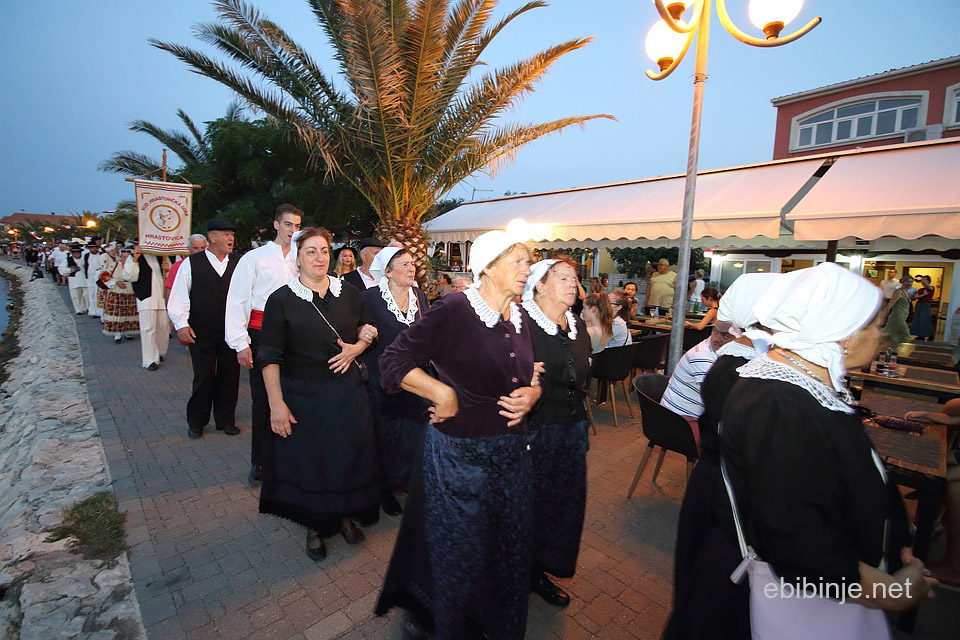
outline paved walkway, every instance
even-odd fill
[[[187,440],[184,412],[191,381],[186,350],[173,339],[168,357],[156,373],[140,368],[140,346],[137,339],[116,344],[100,332],[100,322],[83,315],[76,318],[91,401],[100,427],[118,500],[126,513],[131,566],[146,628],[151,638],[305,638],[398,639],[401,615],[396,610],[379,619],[372,613],[400,521],[384,515],[378,525],[367,529],[366,543],[349,547],[339,536],[328,541],[329,557],[321,563],[310,562],[303,551],[304,530],[283,520],[258,514],[258,491],[247,487],[250,405],[246,375],[242,376],[237,420],[243,433],[229,438],[210,428],[201,440]],[[668,454],[656,486],[648,468],[631,501],[624,497],[641,455],[639,419],[624,418],[627,409],[618,391],[621,422],[615,429],[609,411],[595,410],[598,434],[591,437],[586,521],[577,576],[563,583],[574,598],[569,608],[559,611],[532,597],[528,638],[601,639],[659,638],[670,607],[673,539],[684,484],[685,460]],[[60,288],[67,304],[67,288]]]

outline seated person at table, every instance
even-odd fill
[[[633,282],[628,282],[624,285],[623,290],[629,301],[630,316],[636,316],[638,313],[639,302],[637,298],[637,285]]]
[[[729,322],[716,322],[710,336],[686,352],[677,364],[660,401],[660,405],[685,418],[689,422],[699,450],[700,440],[698,419],[704,413],[704,406],[701,396],[700,387],[709,370],[717,359],[717,352],[722,346],[736,337],[728,332]]]
[[[606,347],[617,347],[632,344],[632,337],[628,326],[628,322],[630,318],[630,303],[627,294],[621,290],[616,290],[607,295],[614,315],[612,326],[612,336]]]
[[[591,340],[591,354],[597,354],[608,346],[613,336],[613,311],[606,294],[600,293],[594,293],[587,296],[584,302],[582,317],[587,327],[588,334]]]
[[[706,314],[699,322],[695,323],[688,321],[683,322],[685,327],[701,330],[708,326],[716,320],[719,304],[719,294],[716,288],[712,287],[706,287],[702,292],[700,298]]]
[[[947,481],[943,521],[946,531],[946,553],[940,561],[931,563],[928,566],[932,575],[945,584],[960,588],[960,451],[953,450],[947,459]],[[942,412],[910,411],[904,415],[904,419],[930,423],[936,423],[948,425],[960,425],[960,398],[955,398],[945,404]]]

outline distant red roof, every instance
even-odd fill
[[[73,219],[68,215],[46,214],[39,214],[18,212],[6,216],[0,219],[0,224],[13,224],[35,222],[41,222],[53,224],[58,224],[64,221],[69,222]]]

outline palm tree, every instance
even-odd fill
[[[467,81],[490,42],[516,18],[546,3],[533,0],[492,23],[496,0],[308,0],[314,16],[332,44],[346,88],[342,92],[307,52],[278,26],[242,0],[216,0],[219,22],[196,25],[196,34],[238,64],[234,67],[186,46],[150,39],[152,45],[171,53],[201,74],[218,81],[288,128],[310,149],[313,158],[352,183],[378,212],[381,235],[398,240],[411,250],[418,262],[420,278],[425,274],[426,240],[419,221],[430,207],[464,179],[484,169],[494,172],[527,142],[604,115],[569,117],[539,124],[502,124],[499,119],[529,93],[551,65],[562,56],[585,45],[590,38],[569,40],[502,69],[486,72],[474,84]]]
[[[193,121],[182,109],[178,109],[177,115],[187,128],[187,133],[174,130],[165,130],[154,124],[144,120],[134,120],[129,127],[131,131],[144,133],[152,137],[174,153],[185,165],[200,164],[206,160],[209,149],[203,135]],[[98,164],[98,171],[119,173],[136,177],[152,176],[158,180],[162,167],[160,162],[144,154],[128,150],[117,152],[109,159]],[[231,102],[223,119],[235,121],[243,119],[243,109],[239,103]]]

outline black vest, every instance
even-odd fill
[[[153,271],[146,259],[146,255],[141,255],[138,260],[139,270],[139,277],[132,285],[133,290],[138,300],[142,301],[148,299],[152,294],[152,275]]]
[[[225,331],[225,314],[226,300],[231,278],[239,258],[233,254],[228,255],[228,265],[222,277],[218,275],[203,251],[189,256],[191,270],[190,313],[187,323],[198,335],[202,333],[207,339],[224,339]]]

